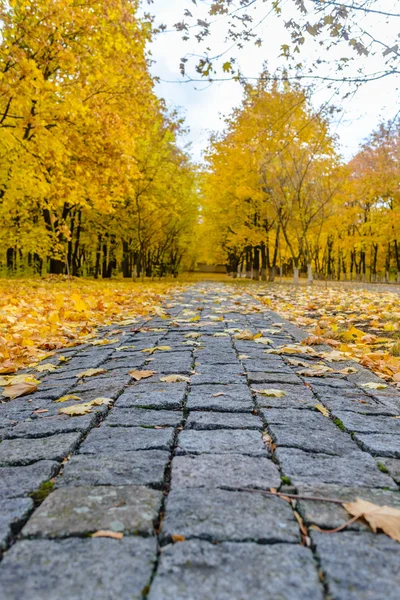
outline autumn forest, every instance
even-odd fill
[[[400,197],[397,172],[400,159],[400,124],[396,121],[380,123],[347,165],[340,153],[330,122],[340,108],[327,103],[317,108],[311,103],[313,88],[282,80],[265,70],[256,84],[242,81],[244,100],[226,120],[224,131],[211,137],[203,166],[196,165],[178,140],[185,124],[179,113],[168,109],[155,93],[147,46],[153,34],[151,17],[139,14],[137,3],[124,0],[85,2],[40,0],[2,3],[0,106],[1,179],[0,190],[1,273],[9,275],[62,274],[100,278],[161,277],[192,269],[197,262],[226,265],[227,273],[271,281],[278,274],[345,280],[400,281]]]

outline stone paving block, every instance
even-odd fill
[[[400,435],[400,419],[393,418],[389,416],[381,416],[377,415],[369,416],[359,414],[347,411],[334,410],[333,412],[333,416],[339,419],[347,430],[352,432],[373,434],[378,433],[396,435]]]
[[[33,501],[29,498],[15,498],[11,499],[0,499],[0,550],[4,550],[6,548],[12,533],[24,523],[33,509]]]
[[[347,381],[343,378],[336,377],[325,377],[320,380],[316,377],[304,377],[303,380],[310,385],[311,389],[317,391],[319,387],[330,388],[344,390],[355,390],[357,389],[354,385]]]
[[[35,512],[22,531],[23,537],[30,537],[34,536],[51,538],[58,537],[81,536],[101,530],[108,530],[130,534],[152,535],[154,531],[154,524],[160,508],[162,496],[161,492],[143,487],[133,486],[83,486],[81,487],[65,487],[59,488],[49,495]]]
[[[301,496],[330,498],[340,500],[344,502],[354,501],[358,498],[372,502],[380,506],[387,505],[395,508],[400,509],[400,496],[398,492],[389,490],[348,487],[333,485],[320,484],[313,486],[301,485],[297,487],[297,493]],[[339,504],[320,501],[299,500],[297,503],[298,509],[307,526],[313,524],[325,529],[334,529],[341,526],[348,521],[351,517],[347,511]],[[368,525],[358,520],[345,528],[348,529],[370,531]]]
[[[204,454],[196,456],[174,456],[172,463],[172,485],[174,489],[185,488],[216,488],[220,487],[233,488],[260,488],[267,489],[271,487],[277,488],[281,485],[280,474],[276,466],[270,459],[262,457],[251,457],[238,454]]]
[[[132,378],[127,374],[122,376],[112,376],[88,378],[77,383],[74,391],[78,396],[83,392],[93,392],[96,397],[106,397],[114,399],[121,393],[125,386],[132,382]]]
[[[23,439],[5,440],[0,445],[0,466],[9,466],[28,465],[40,460],[63,460],[66,456],[77,448],[82,438],[82,434],[78,432],[76,433],[57,434],[49,437],[33,439]]]
[[[266,543],[286,542],[299,543],[299,528],[289,504],[283,500],[256,493],[210,489],[172,489],[167,499],[166,510],[161,533],[163,540],[169,540],[172,535],[182,535],[187,539],[198,538],[210,541],[256,541]]]
[[[395,416],[400,414],[400,409],[380,403],[372,398],[362,394],[354,397],[344,397],[340,394],[333,396],[316,392],[319,398],[330,411],[334,414],[337,412],[347,412],[358,413],[364,415],[380,415]]]
[[[321,568],[325,575],[329,596],[336,599],[345,600],[398,600],[400,587],[399,552],[399,544],[395,541],[382,534],[376,534],[364,532],[343,532],[333,535],[312,532],[312,539],[316,546],[316,551],[321,563]]]
[[[249,382],[252,384],[282,384],[290,384],[302,386],[303,384],[301,379],[297,376],[291,373],[269,372],[253,371],[249,371],[247,374]]]
[[[246,383],[246,380],[243,369],[239,362],[238,366],[231,370],[227,370],[228,365],[221,365],[219,369],[214,368],[216,367],[202,368],[201,372],[191,376],[191,385],[220,384],[230,385],[233,384],[241,384]]]
[[[108,371],[121,370],[130,371],[128,370],[138,369],[142,367],[145,361],[145,356],[136,354],[134,355],[130,355],[125,358],[118,358],[114,357],[108,360],[100,366]]]
[[[286,425],[272,424],[269,429],[278,447],[298,448],[307,452],[322,453],[335,456],[345,456],[358,450],[357,444],[351,438],[348,433],[341,432],[330,420],[327,425],[316,428],[312,426],[303,426],[295,422]],[[309,411],[295,411],[304,413]]]
[[[179,383],[173,384],[159,384],[148,384],[147,388],[143,383],[141,386],[130,386],[125,391],[116,401],[115,406],[122,408],[138,408],[173,409],[177,409],[181,408],[186,394],[186,384]]]
[[[165,427],[167,426],[172,427],[176,426],[183,420],[183,411],[149,410],[137,408],[126,409],[115,407],[110,413],[104,424],[112,427],[116,426],[123,427]]]
[[[164,480],[164,474],[169,458],[169,452],[154,450],[126,452],[114,452],[110,455],[105,454],[93,455],[83,455],[73,456],[64,467],[63,476],[57,480],[57,485],[63,486],[98,485],[150,485],[158,488],[162,487]]]
[[[376,456],[384,456],[396,458],[400,458],[400,436],[391,434],[367,434],[355,433],[354,438],[361,446],[366,451]]]
[[[212,412],[208,411],[204,412],[198,411],[192,411],[189,416],[186,423],[186,429],[195,429],[199,430],[216,429],[263,429],[263,424],[260,418],[250,413],[232,413]]]
[[[284,544],[277,544],[270,546],[226,542],[216,545],[203,541],[192,541],[167,546],[162,550],[160,565],[150,591],[149,600],[206,600],[322,600],[323,592],[310,550],[299,546]]]
[[[155,449],[164,450],[168,450],[172,444],[174,431],[172,428],[158,429],[143,428],[109,427],[103,424],[100,428],[92,430],[80,448],[80,454],[100,454],[118,452],[125,452],[139,450],[150,450]]]
[[[258,384],[254,384],[250,387],[256,395],[256,401],[258,406],[268,408],[314,408],[318,401],[313,394],[310,389],[305,386],[299,385],[288,385],[280,383],[281,384],[270,384],[264,385]],[[270,389],[279,390],[285,392],[285,396],[277,398],[272,396],[267,396],[261,393],[257,393],[258,390],[263,390],[265,389]]]
[[[276,361],[277,360],[270,361],[269,359],[263,360],[257,360],[244,360],[242,361],[245,367],[246,372],[254,374],[259,373],[271,375],[276,374],[285,374],[289,375],[290,380],[294,374],[292,369],[285,364],[282,360]],[[298,377],[296,382],[300,382]]]
[[[331,483],[347,486],[374,487],[385,487],[396,489],[396,485],[388,475],[381,472],[370,455],[361,451],[342,457],[306,452],[298,449],[278,448],[274,453],[280,464],[284,475],[290,478],[293,485]]]
[[[9,600],[110,600],[116,598],[120,600],[141,600],[143,591],[149,583],[156,556],[156,542],[154,538],[125,537],[121,540],[101,538],[86,539],[74,538],[62,540],[25,540],[16,543],[6,555],[0,570],[0,597]]]
[[[206,453],[227,454],[242,454],[252,456],[266,456],[268,452],[266,447],[262,440],[261,432],[250,430],[225,430],[217,429],[213,430],[198,431],[194,430],[185,430],[180,433],[178,440],[177,454],[201,454]]]
[[[190,410],[199,410],[204,411],[208,410],[228,412],[248,412],[253,410],[254,406],[251,394],[248,387],[245,385],[204,385],[192,387],[187,399],[187,408]]]
[[[50,479],[57,474],[60,466],[58,462],[42,460],[28,466],[10,467],[0,467],[0,498],[11,498],[20,496],[24,496],[38,489],[42,484]]]
[[[385,468],[390,476],[398,483],[400,483],[400,459],[391,458],[385,457],[376,457],[376,462],[380,468]]]
[[[86,432],[98,422],[100,413],[94,413],[82,416],[78,418],[72,418],[65,415],[56,415],[51,417],[45,416],[34,419],[28,419],[20,423],[8,431],[4,439],[23,438],[41,438],[56,434],[74,432]]]

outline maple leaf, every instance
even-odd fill
[[[102,368],[90,368],[86,370],[77,374],[76,377],[79,378],[90,377],[106,373],[106,369]]]
[[[12,399],[30,394],[34,392],[38,389],[37,385],[35,383],[27,382],[16,383],[8,386],[3,390],[2,396],[7,398]]]
[[[267,388],[269,389],[261,389],[253,390],[257,393],[261,395],[271,397],[275,397],[279,398],[280,397],[284,397],[286,394],[286,392],[282,390],[271,388]]]
[[[189,377],[178,374],[172,374],[162,377],[160,377],[160,381],[169,383],[184,382],[190,382],[190,378]]]
[[[129,371],[129,375],[134,379],[137,381],[139,381],[146,378],[152,377],[155,373],[155,371],[147,370],[131,370],[133,371]]]
[[[350,515],[356,517],[365,519],[375,533],[380,530],[393,539],[400,542],[400,511],[399,509],[387,506],[379,506],[368,501],[357,498],[354,502],[343,503],[343,506]]]

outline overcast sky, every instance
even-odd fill
[[[155,24],[167,24],[167,33],[157,35],[150,48],[155,62],[151,71],[162,80],[156,87],[157,93],[165,99],[168,107],[179,107],[191,131],[180,143],[191,143],[191,152],[195,160],[200,160],[211,131],[220,131],[223,127],[223,117],[241,103],[242,91],[240,84],[231,81],[208,83],[183,83],[178,69],[181,56],[201,53],[202,47],[194,40],[183,42],[180,34],[174,31],[173,25],[182,20],[185,9],[189,9],[197,16],[206,16],[206,6],[198,10],[191,0],[155,0],[149,9],[156,17]],[[384,79],[366,84],[353,96],[343,99],[346,89],[343,85],[332,89],[326,81],[316,82],[316,90],[313,95],[313,102],[316,107],[328,101],[344,109],[331,128],[339,137],[341,150],[346,160],[355,154],[359,145],[380,121],[392,118],[400,110],[399,77],[393,75]],[[219,17],[212,26],[207,45],[211,47],[214,55],[225,52],[223,60],[235,57],[240,64],[242,73],[249,77],[257,77],[265,60],[271,72],[284,63],[279,57],[281,45],[288,42],[289,38],[284,26],[284,19],[268,13],[269,5],[257,2],[258,7],[254,13],[257,34],[264,40],[260,49],[251,44],[240,50],[225,42],[226,19]],[[381,17],[361,17],[362,19],[389,43],[400,29],[400,19],[393,20],[388,25]],[[358,58],[348,49],[335,49],[332,56],[342,57],[344,51],[353,58],[351,69],[355,75],[360,66],[367,67],[368,72],[374,72],[382,68],[381,58]],[[301,58],[306,62],[315,59],[321,51],[318,45],[310,43],[302,51]],[[284,18],[296,17],[296,13],[291,0],[283,0]],[[389,10],[399,6],[398,0],[380,0],[379,7]],[[327,65],[321,69],[324,75],[333,74],[332,66]]]

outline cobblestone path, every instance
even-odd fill
[[[267,600],[397,600],[400,596],[400,544],[358,522],[335,534],[317,531],[336,528],[350,519],[341,505],[314,500],[289,501],[259,492],[272,488],[297,495],[348,500],[358,497],[400,508],[400,418],[400,394],[390,387],[376,393],[360,386],[376,378],[360,366],[354,375],[300,378],[286,356],[264,353],[266,348],[301,341],[305,334],[232,287],[193,285],[167,309],[171,319],[153,318],[136,331],[122,326],[119,351],[110,346],[86,346],[64,351],[71,361],[44,377],[38,393],[0,405],[0,541],[4,554],[0,567],[0,598],[6,600]],[[74,405],[73,400],[60,405],[53,401],[66,393],[76,394],[85,401],[101,396],[114,399],[112,407],[97,406],[91,414],[75,417],[57,415],[60,406]],[[235,339],[233,329],[267,330],[270,345]],[[76,374],[87,368],[102,366],[108,372],[76,383]],[[157,371],[153,377],[134,383],[128,371],[142,368]],[[167,383],[159,380],[170,373],[190,377],[190,382]],[[256,392],[269,387],[285,391],[285,397],[268,397]],[[100,530],[124,533],[123,539],[90,536]],[[141,351],[154,346],[171,348],[148,354]],[[320,403],[330,411],[328,418],[314,408]]]

